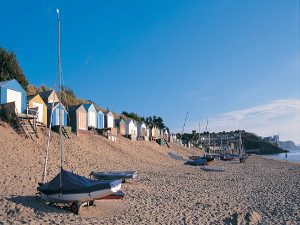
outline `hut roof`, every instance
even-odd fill
[[[43,98],[47,98],[52,94],[53,90],[51,90],[47,91],[39,92],[39,94],[41,97],[41,98],[45,99]]]
[[[27,97],[27,101],[30,101],[31,100],[39,94],[34,94],[32,95],[28,95]]]
[[[125,124],[125,120],[122,118],[117,118],[119,119],[115,119],[115,123],[117,123],[117,124],[121,122],[122,120]]]
[[[85,111],[89,111],[91,108],[91,106],[93,110],[94,108],[96,112],[97,110],[97,108],[96,108],[94,103],[85,103],[84,105],[83,103],[83,107],[87,110]]]
[[[103,114],[107,115],[112,114],[114,116],[113,112],[111,111],[107,111]]]
[[[12,80],[4,80],[6,81],[1,81],[0,84],[0,86],[2,86],[11,81]]]
[[[81,104],[77,104],[79,105],[72,105],[68,107],[68,111],[75,111],[83,105]]]
[[[55,102],[53,106],[53,109],[57,107],[58,104],[59,106],[59,104],[63,107],[65,111],[67,111],[65,107],[60,103],[59,102]],[[50,110],[51,110],[52,106],[53,103],[47,103],[46,106],[47,104],[47,109]]]

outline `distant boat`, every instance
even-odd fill
[[[208,172],[224,172],[224,169],[223,168],[211,167],[205,166],[201,168],[203,171]]]
[[[206,159],[208,163],[214,161],[214,158],[213,157],[209,155],[204,155],[206,156],[190,156],[189,159],[194,160],[202,159]]]
[[[189,165],[198,166],[207,164],[207,159],[204,159],[200,158],[202,159],[188,160],[185,164]]]
[[[135,171],[117,171],[101,172],[97,172],[93,171],[89,174],[92,176],[96,179],[101,180],[113,180],[120,179],[124,181],[128,179],[133,179],[137,177],[137,172]]]
[[[220,159],[224,161],[230,161],[234,159],[234,155],[228,154],[224,153],[226,154],[222,154],[220,155]]]

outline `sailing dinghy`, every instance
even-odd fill
[[[102,181],[98,180],[94,180],[78,175],[63,169],[63,159],[62,136],[62,117],[61,106],[59,109],[59,131],[60,165],[60,172],[50,182],[46,182],[47,167],[49,151],[50,135],[51,124],[50,124],[48,139],[43,179],[43,182],[38,184],[37,189],[42,199],[50,203],[58,203],[71,204],[71,211],[76,214],[78,214],[79,210],[82,205],[93,205],[94,201],[103,197],[108,196],[117,192],[120,190],[122,181],[121,179]],[[58,20],[58,67],[59,89],[59,105],[61,102],[61,94],[62,90],[61,87],[60,64],[60,20],[59,11],[57,8]]]
[[[119,191],[121,187],[122,180],[113,180],[107,181],[93,180],[62,169],[61,173],[60,173],[49,182],[41,185],[37,189],[41,194],[42,199],[47,202],[62,203],[67,203],[80,202],[82,203],[92,201],[115,193]]]
[[[133,179],[137,177],[137,172],[135,171],[117,171],[101,172],[97,172],[93,171],[89,174],[92,176],[96,179],[101,180],[113,180],[120,179],[124,181],[128,179]]]

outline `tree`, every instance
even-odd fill
[[[162,118],[160,117],[154,116],[150,117],[152,116],[144,118],[145,123],[151,128],[153,128],[155,126],[159,128],[160,129],[164,129],[168,130],[169,133],[169,128],[165,126],[165,125]]]
[[[22,69],[21,69],[14,53],[3,48],[0,48],[0,81],[10,80],[12,79],[16,79],[27,92],[27,87],[29,83],[27,79],[23,73]]]
[[[142,122],[142,121],[141,117],[137,114],[132,112],[130,113],[129,113],[125,111],[123,111],[122,114],[140,123]]]

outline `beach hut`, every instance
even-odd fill
[[[69,126],[73,127],[72,128],[72,131],[76,133],[77,135],[84,132],[88,130],[87,119],[87,112],[85,108],[82,104],[78,104],[80,105],[76,105],[70,106],[68,107],[69,121]]]
[[[26,92],[20,84],[14,79],[10,80],[0,82],[0,104],[3,104],[11,102],[15,102],[15,107],[16,113],[22,113],[26,111],[27,103],[26,104],[27,99],[27,95]]]
[[[104,114],[101,110],[97,110],[97,128],[99,129],[103,129],[104,127]]]
[[[145,123],[143,121],[142,123],[138,123],[137,126],[137,133],[138,137],[143,137],[147,136],[147,127]]]
[[[64,106],[60,103],[56,102],[54,104],[52,103],[48,103],[47,106],[47,127],[51,126],[50,125],[51,113],[52,106],[53,104],[52,121],[52,127],[58,126],[59,124],[59,109],[61,109],[62,117],[62,123],[61,125],[65,127],[66,125],[67,127],[67,121],[68,113]]]
[[[117,119],[115,121],[115,125],[117,129],[118,134],[125,135],[126,133],[126,124],[124,119],[122,118]]]
[[[47,125],[47,106],[39,94],[34,94],[36,95],[31,95],[27,96],[27,102],[29,111],[31,109],[37,109],[37,122],[41,123],[45,125]]]
[[[173,143],[177,143],[177,138],[176,134],[173,134],[173,132],[170,136],[170,142]]]
[[[136,121],[133,120],[133,119],[129,119],[125,121],[126,127],[125,131],[125,135],[130,136],[135,136],[136,138],[137,134],[137,125]]]
[[[152,139],[156,139],[160,138],[160,129],[158,129],[155,125],[151,130],[151,135]]]
[[[97,118],[98,114],[94,104],[92,103],[88,103],[90,104],[83,104],[83,105],[87,112],[88,127],[91,128],[97,128]]]
[[[113,128],[114,126],[114,115],[111,111],[107,111],[105,114],[105,128]]]
[[[51,90],[47,91],[39,92],[40,97],[41,97],[47,106],[48,103],[59,102],[58,96],[57,95],[55,91],[54,90]]]
[[[150,136],[151,130],[148,125],[147,127],[146,125],[147,129],[146,127],[146,132],[147,136],[145,138],[146,141],[149,141],[150,140]]]
[[[169,133],[167,129],[166,128],[163,132],[163,136],[165,140],[165,141],[169,142]]]

